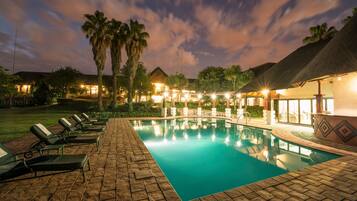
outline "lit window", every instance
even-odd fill
[[[282,140],[279,140],[279,148],[281,149],[288,150],[288,143]]]

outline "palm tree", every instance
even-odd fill
[[[225,79],[231,82],[232,86],[231,90],[236,91],[236,85],[238,84],[236,84],[239,78],[241,71],[241,67],[238,65],[232,65],[232,66],[226,69],[225,69],[224,73],[225,77]]]
[[[137,20],[130,20],[128,25],[127,28],[127,33],[125,38],[126,40],[125,48],[127,55],[128,59],[127,64],[129,68],[129,72],[128,95],[128,102],[129,112],[133,112],[132,98],[133,100],[133,87],[134,79],[136,74],[137,68],[139,61],[145,47],[146,49],[147,45],[147,39],[149,38],[149,34],[145,31],[145,27],[142,23],[141,25]]]
[[[307,44],[310,43],[318,42],[318,41],[332,38],[336,33],[337,31],[335,27],[328,27],[327,23],[323,23],[322,25],[318,25],[316,26],[310,27],[310,31],[309,29],[311,35],[306,37],[303,39],[303,43]]]
[[[357,7],[356,7],[352,9],[352,16],[348,16],[344,19],[342,21],[343,24],[347,24],[352,18],[353,16],[357,15]]]
[[[122,62],[121,55],[121,51],[125,43],[125,39],[126,33],[124,33],[128,30],[126,24],[121,22],[114,19],[110,20],[109,29],[112,38],[110,46],[111,60],[113,76],[113,90],[112,101],[111,105],[113,109],[117,106],[117,100],[118,82],[117,80],[119,76],[120,70],[121,60]]]
[[[97,67],[98,81],[98,108],[101,112],[103,110],[102,91],[103,80],[102,79],[106,58],[106,51],[111,41],[111,36],[109,32],[109,22],[104,15],[104,13],[97,10],[94,15],[90,14],[84,14],[86,20],[82,26],[82,30],[85,34],[89,41],[92,47],[93,58]]]

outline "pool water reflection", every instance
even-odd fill
[[[332,159],[337,158],[337,155],[332,154],[296,145],[282,140],[272,135],[270,131],[261,129],[228,123],[223,120],[209,119],[203,119],[198,119],[151,120],[139,121],[132,121],[134,128],[177,192],[183,200],[188,200],[202,196],[222,191],[261,180]]]

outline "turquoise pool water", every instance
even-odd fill
[[[188,200],[202,196],[222,191],[261,180],[332,159],[337,158],[337,155],[332,154],[292,144],[273,136],[270,131],[256,128],[227,123],[223,120],[205,119],[176,119],[178,120],[132,121],[134,128],[177,192],[183,201]]]

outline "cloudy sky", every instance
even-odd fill
[[[341,29],[341,20],[351,13],[351,8],[357,6],[357,0],[229,0],[225,1],[203,0],[99,0],[1,0],[0,5],[0,65],[12,69],[14,39],[16,28],[18,32],[15,71],[51,71],[56,69],[60,66],[72,66],[84,73],[95,74],[96,70],[93,60],[90,47],[80,28],[83,21],[83,15],[98,10],[104,11],[108,18],[115,18],[124,22],[131,18],[135,18],[145,24],[150,35],[149,46],[145,51],[142,60],[149,71],[158,65],[169,73],[181,72],[190,77],[196,76],[199,71],[209,65],[227,66],[233,64],[239,64],[244,68],[252,67],[266,62],[276,62],[298,47],[302,45],[302,38],[307,35],[310,26],[326,22]],[[108,60],[105,70],[106,74],[110,74],[110,60]]]

